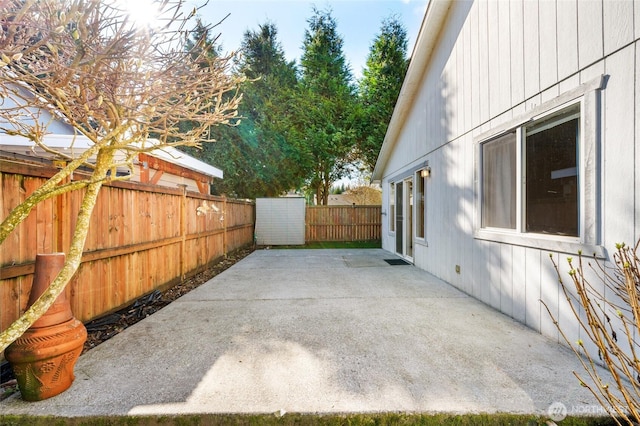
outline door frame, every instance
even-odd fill
[[[395,248],[395,254],[413,262],[413,251],[414,229],[413,218],[414,198],[413,177],[411,175],[401,180],[395,182]]]

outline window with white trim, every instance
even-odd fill
[[[575,237],[580,237],[580,145],[580,103],[575,103],[542,117],[528,122],[480,144],[481,168],[481,227],[519,233],[528,233]]]
[[[475,228],[474,237],[478,239],[574,254],[583,252],[606,258],[606,250],[601,244],[601,163],[600,150],[601,138],[602,94],[609,76],[601,75],[536,106],[474,138],[476,146]]]

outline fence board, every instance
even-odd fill
[[[306,242],[337,241],[365,241],[381,239],[381,206],[306,206]]]
[[[151,291],[175,284],[184,276],[190,276],[205,269],[227,253],[253,243],[254,203],[244,200],[233,200],[175,189],[128,182],[114,182],[102,188],[93,213],[81,266],[67,288],[75,317],[85,322],[121,307]],[[26,219],[3,243],[0,252],[0,329],[4,329],[24,311],[32,282],[35,254],[68,250],[81,200],[84,190],[64,194],[39,204]],[[0,211],[3,218],[17,205],[55,173],[55,169],[25,165],[18,168],[8,162],[0,161],[0,188],[2,192]],[[198,215],[198,208],[203,202],[215,205],[220,211],[210,210]]]

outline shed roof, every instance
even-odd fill
[[[453,0],[431,0],[428,5],[411,57],[410,63],[387,130],[371,179],[375,183],[380,183],[382,179],[384,170],[396,144],[399,135],[408,117],[429,64],[434,50],[437,44]]]

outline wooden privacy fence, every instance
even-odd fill
[[[307,242],[330,241],[365,241],[381,239],[381,206],[365,206],[356,205],[352,206],[306,206],[306,233],[305,238]]]
[[[253,243],[255,208],[254,202],[229,199],[189,192],[180,188],[174,189],[128,182],[114,182],[103,187],[93,213],[81,265],[67,289],[75,317],[85,322],[126,305],[139,297],[156,289],[170,286],[189,276],[206,269],[226,253]],[[25,310],[32,281],[36,253],[67,252],[70,242],[83,191],[75,191],[48,200],[37,205],[28,217],[0,246],[0,329],[4,329]],[[0,161],[0,215],[3,219],[17,205],[54,173],[54,169]]]

